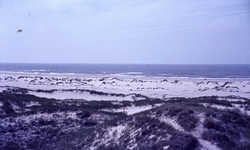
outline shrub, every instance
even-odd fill
[[[220,132],[225,132],[226,131],[224,127],[220,125],[222,124],[221,123],[217,123],[212,121],[211,119],[207,118],[206,119],[204,122],[204,127],[208,129],[212,129]]]
[[[2,108],[5,112],[7,114],[15,113],[15,112],[10,103],[6,100],[5,100],[2,106]]]
[[[75,114],[78,115],[76,116],[82,119],[85,118],[89,118],[91,116],[90,112],[86,111],[83,111],[80,113]]]
[[[185,112],[180,113],[177,119],[177,121],[185,130],[189,131],[193,129],[193,127],[194,129],[197,123],[198,123],[198,119],[194,116],[193,117],[193,112],[194,111],[188,110]]]
[[[21,147],[16,143],[18,142],[10,141],[6,143],[4,148],[2,149],[5,150],[23,150],[25,149]]]
[[[167,150],[195,150],[195,148],[196,148],[198,144],[198,140],[194,137],[192,135],[177,131],[170,139],[169,144],[169,149]]]
[[[236,147],[236,143],[230,140],[226,134],[221,133],[213,132],[210,130],[211,131],[207,131],[202,134],[202,138],[205,140],[212,141],[216,143],[217,143],[217,145],[221,148],[229,150],[237,148]]]
[[[97,123],[93,121],[86,121],[84,124],[84,126],[91,127],[97,125]]]

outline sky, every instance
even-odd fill
[[[250,0],[244,0],[27,0],[26,0],[0,0],[0,62],[19,63],[96,63],[139,64],[250,64]],[[23,32],[16,32],[21,29]]]

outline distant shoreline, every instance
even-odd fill
[[[84,76],[101,76],[124,77],[129,77],[138,78],[142,77],[151,78],[185,78],[198,79],[202,78],[211,79],[244,79],[246,78],[250,80],[250,65],[155,65],[132,65],[125,64],[121,65],[117,64],[0,64],[0,73],[31,74],[51,75]]]

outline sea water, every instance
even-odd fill
[[[122,76],[150,77],[163,77],[194,78],[246,78],[250,79],[250,65],[189,65],[175,65],[153,64],[41,64],[7,63],[0,63],[0,72],[4,73],[5,72],[25,73],[44,74],[69,74],[73,75],[76,74],[89,75]]]

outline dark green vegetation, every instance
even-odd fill
[[[152,99],[145,97],[145,100],[131,101],[96,101],[74,100],[61,100],[41,98],[32,95],[28,95],[26,89],[15,89],[15,91],[8,90],[0,93],[0,149],[16,150],[35,149],[89,149],[91,148],[101,150],[125,150],[129,149],[140,150],[161,150],[165,149],[172,150],[195,150],[202,149],[203,145],[202,141],[206,141],[213,145],[226,150],[246,150],[250,149],[250,117],[240,111],[239,108],[246,111],[250,111],[250,100],[237,97],[225,97],[223,101],[216,97],[184,98],[175,98],[164,101],[160,99]],[[126,115],[125,113],[115,111],[115,110],[133,106],[156,106],[157,103],[162,105],[149,110],[132,115]],[[227,108],[227,110],[214,108],[213,106],[219,106]],[[92,94],[105,94],[99,92],[91,91]],[[141,97],[143,95],[135,95]]]

